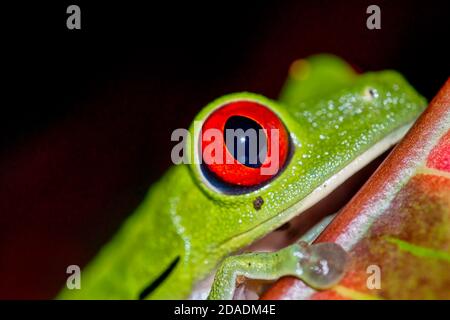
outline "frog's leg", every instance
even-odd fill
[[[333,243],[321,243],[308,246],[305,242],[301,241],[276,252],[268,252],[248,253],[235,256],[231,256],[225,259],[217,271],[208,299],[219,299],[228,300],[233,298],[237,277],[242,276],[253,279],[270,280],[274,280],[287,275],[295,276],[303,280],[310,285],[318,289],[322,289],[330,287],[337,283],[343,276],[348,254],[338,245]]]

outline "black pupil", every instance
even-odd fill
[[[265,160],[267,151],[267,140],[261,126],[254,121],[246,117],[240,116],[231,116],[225,124],[224,138],[227,148],[229,151],[238,162],[252,168],[259,168]]]

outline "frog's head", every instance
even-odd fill
[[[391,71],[382,71],[357,76],[350,86],[325,97],[285,106],[259,95],[248,93],[230,94],[210,103],[197,116],[190,130],[192,135],[199,138],[197,142],[190,145],[189,151],[196,155],[197,161],[189,165],[189,172],[202,196],[196,200],[201,214],[194,216],[189,212],[190,219],[199,219],[191,225],[199,227],[203,243],[208,243],[211,249],[219,253],[240,248],[274,230],[312,206],[329,194],[345,181],[400,140],[426,105],[426,101],[398,73]],[[267,149],[261,148],[263,157],[259,162],[250,161],[250,154],[240,154],[225,141],[226,129],[262,129],[266,130],[259,141]],[[235,142],[251,143],[252,137],[238,134]],[[263,170],[276,162],[275,171]],[[226,162],[226,154],[235,161],[231,164]],[[279,133],[270,136],[273,129]],[[198,131],[203,126],[203,132]]]

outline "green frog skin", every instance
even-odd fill
[[[194,120],[203,122],[218,108],[237,101],[253,101],[271,110],[284,124],[290,140],[290,155],[281,171],[271,180],[246,192],[233,193],[225,192],[210,183],[198,163],[173,165],[150,189],[147,195],[135,212],[127,219],[113,238],[81,272],[81,290],[63,289],[57,299],[186,299],[197,283],[217,270],[209,299],[232,299],[236,278],[242,276],[258,279],[274,279],[286,275],[295,275],[318,288],[330,286],[334,281],[312,275],[307,270],[311,255],[339,253],[340,248],[309,248],[300,242],[275,252],[259,253],[233,254],[284,224],[322,199],[357,171],[401,139],[426,105],[426,101],[395,70],[357,74],[343,61],[333,56],[319,55],[302,61],[291,73],[278,102],[254,93],[236,93],[223,96],[209,104],[199,112]],[[190,144],[188,152],[196,152]],[[194,125],[189,132],[194,135]]]

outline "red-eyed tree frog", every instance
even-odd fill
[[[241,276],[254,279],[275,279],[287,275],[297,276],[308,284],[319,289],[331,286],[340,279],[345,255],[337,245],[326,244],[309,246],[303,242],[298,242],[274,252],[236,253],[306,210],[330,193],[352,175],[401,139],[427,104],[425,99],[416,92],[399,73],[392,71],[371,72],[359,74],[339,58],[328,55],[318,55],[294,63],[290,70],[290,76],[277,102],[254,93],[237,93],[225,95],[210,103],[200,111],[194,120],[203,126],[221,131],[228,127],[253,127],[265,130],[277,129],[278,168],[270,174],[261,174],[266,164],[264,159],[256,165],[250,165],[241,160],[231,165],[195,161],[172,166],[151,188],[140,206],[125,222],[118,232],[81,273],[81,290],[63,289],[58,298],[67,299],[187,299],[197,283],[215,271],[215,278],[208,297],[212,299],[233,299],[237,278]],[[203,157],[202,147],[195,143],[188,143],[187,152]],[[198,135],[193,124],[189,131],[192,136]]]

